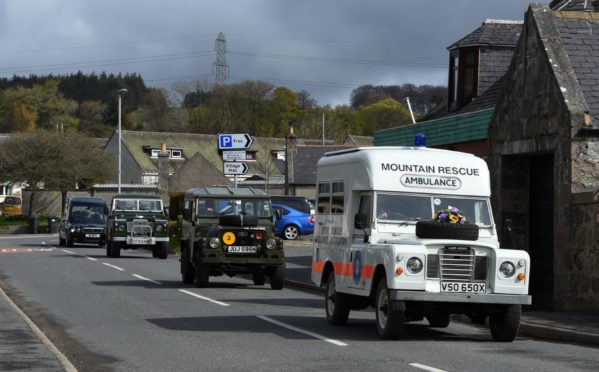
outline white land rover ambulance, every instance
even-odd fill
[[[512,341],[518,333],[522,305],[531,304],[531,298],[528,294],[530,259],[526,251],[500,248],[491,210],[489,172],[484,160],[470,154],[422,147],[368,147],[329,152],[319,160],[317,168],[317,205],[311,281],[326,288],[325,308],[329,324],[342,325],[347,322],[350,310],[374,306],[378,331],[381,338],[400,338],[405,322],[421,320],[426,317],[431,327],[448,327],[451,314],[464,314],[476,321],[484,322],[488,316],[492,338],[499,341]],[[441,222],[432,218],[441,210],[459,210],[459,220],[465,219],[466,223]]]

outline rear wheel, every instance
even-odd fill
[[[344,293],[340,293],[336,291],[335,275],[331,272],[327,280],[325,302],[326,317],[329,324],[336,325],[344,325],[347,323],[350,311],[350,300],[348,295]]]
[[[280,290],[284,287],[285,269],[284,265],[279,265],[274,268],[270,274],[270,281],[271,289],[278,290]]]
[[[402,335],[405,319],[405,304],[400,301],[392,301],[389,296],[389,292],[386,283],[386,279],[382,278],[379,282],[377,288],[375,304],[376,322],[379,336],[385,339],[397,339]]]
[[[266,281],[266,276],[265,271],[261,269],[262,270],[257,270],[257,271],[253,273],[253,283],[256,285],[264,285]]]
[[[294,225],[288,225],[284,227],[283,231],[283,235],[285,239],[290,240],[296,240],[300,236],[299,229]]]
[[[489,326],[492,336],[495,341],[510,342],[514,340],[518,332],[521,314],[521,305],[504,305],[489,315]]]
[[[451,318],[450,314],[438,313],[434,313],[426,316],[426,317],[431,327],[440,328],[447,328],[451,322]]]

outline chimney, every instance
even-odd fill
[[[162,199],[165,206],[169,206],[169,155],[167,151],[166,143],[161,143],[161,151],[158,155],[158,181],[159,193]]]

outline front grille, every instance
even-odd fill
[[[104,229],[100,228],[85,227],[82,229],[83,233],[94,233],[96,234],[103,233]]]
[[[441,255],[431,254],[427,254],[427,272],[426,274],[428,278],[440,278],[447,281],[470,281],[473,279],[476,281],[483,281],[487,278],[488,266],[488,256],[474,256],[474,250],[470,250],[457,253],[450,249],[445,248],[441,250]],[[472,270],[472,263],[474,265]]]
[[[152,229],[150,225],[133,225],[131,228],[131,237],[146,237],[148,238],[152,236]]]

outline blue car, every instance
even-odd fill
[[[308,235],[313,233],[314,229],[314,220],[311,214],[304,213],[282,204],[272,204],[273,209],[275,212],[275,224],[274,231],[275,235],[288,240],[294,240],[298,239],[300,235]]]

